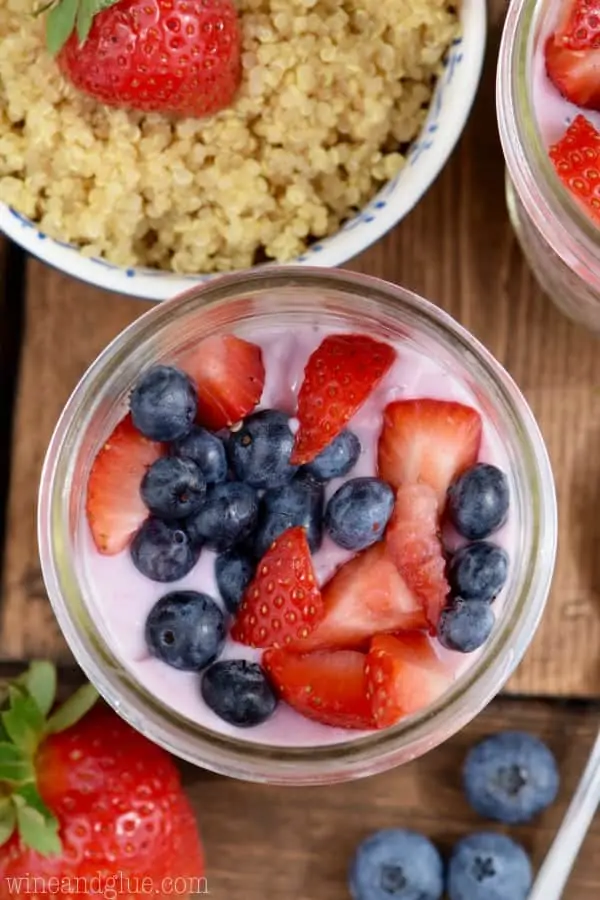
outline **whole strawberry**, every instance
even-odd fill
[[[58,55],[58,65],[65,76],[78,89],[105,105],[189,117],[202,117],[216,112],[231,104],[241,79],[241,36],[237,14],[231,0],[58,0],[47,16],[47,43],[51,52]]]
[[[94,705],[97,695],[89,684],[79,690],[60,708],[54,711],[55,671],[49,663],[34,663],[26,674],[8,689],[9,707],[0,715],[0,896],[24,900],[41,889],[60,900],[73,897],[117,896],[122,900],[134,900],[150,893],[159,900],[172,897],[175,890],[183,896],[204,891],[202,851],[194,816],[181,787],[178,771],[168,755],[128,726],[103,704]]]

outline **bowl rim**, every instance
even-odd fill
[[[418,158],[409,178],[400,178],[397,183],[387,182],[366,207],[375,209],[377,215],[365,216],[365,207],[349,222],[360,226],[339,230],[318,244],[319,251],[295,258],[286,263],[268,263],[261,267],[288,265],[296,266],[335,267],[343,264],[367,249],[400,222],[416,205],[438,177],[455,147],[466,125],[480,82],[487,40],[487,4],[481,0],[462,0],[460,10],[462,33],[460,40],[461,63],[452,75],[452,84],[446,95],[449,99],[439,107],[452,110],[445,113],[448,125],[436,132],[436,138]],[[53,239],[42,233],[30,219],[0,201],[0,231],[32,255],[50,266],[83,282],[102,289],[149,301],[162,301],[227,273],[187,275],[148,269],[119,267],[100,259],[84,257],[76,247]],[[413,147],[419,142],[427,128],[427,124],[413,143]],[[385,193],[385,204],[377,201]]]

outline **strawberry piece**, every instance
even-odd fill
[[[141,498],[140,485],[145,472],[163,453],[163,445],[151,441],[136,430],[129,414],[116,427],[94,460],[87,487],[86,511],[89,524],[95,544],[100,553],[107,555],[117,554],[125,548],[148,515],[148,510]]]
[[[77,32],[73,27],[66,41],[53,13],[47,18],[48,44],[53,50],[59,50],[58,63],[62,72],[76,88],[105,105],[180,116],[201,117],[217,112],[231,104],[241,80],[241,34],[236,9],[231,0],[204,0],[200,3],[190,3],[185,0],[118,0],[110,4],[97,4],[87,20],[84,13],[78,17]],[[56,9],[66,5],[67,0],[59,0]],[[86,26],[83,36],[79,28]]]
[[[378,457],[379,476],[396,488],[406,484],[424,482],[436,491],[441,511],[445,500],[446,491],[453,479],[476,462],[480,449],[482,430],[481,416],[475,409],[455,402],[423,398],[397,401],[390,404],[385,408],[383,427],[379,442]]]
[[[390,368],[396,357],[396,352],[388,345],[361,334],[342,334],[327,336],[310,357],[305,367],[303,380],[298,397],[297,417],[300,425],[296,435],[291,461],[296,464],[304,464],[314,459],[342,430]]]
[[[596,222],[600,223],[600,134],[584,116],[578,115],[560,140],[549,149],[549,156],[559,177],[571,194],[581,203]]]
[[[353,729],[368,729],[374,727],[374,721],[366,691],[365,666],[366,655],[352,650],[296,654],[281,650],[267,650],[263,656],[262,662],[272,683],[280,697],[301,715],[329,726]]]
[[[426,636],[418,633],[407,633],[402,635],[383,635],[373,638],[367,657],[365,668],[368,695],[376,725],[381,728],[392,726],[404,717],[422,710],[437,700],[449,686],[451,678],[438,658]]]
[[[323,601],[316,581],[305,530],[299,526],[286,531],[274,541],[259,564],[255,576],[245,592],[231,634],[234,640],[253,647],[281,647],[308,636],[322,618],[323,612]]]
[[[600,0],[563,0],[560,16],[556,30],[547,40],[545,46],[545,58],[548,77],[566,99],[580,107],[600,110]]]
[[[262,395],[265,379],[261,347],[232,335],[218,335],[204,339],[182,363],[182,368],[195,380],[198,391],[198,407],[197,418],[199,423],[214,431],[230,426],[238,422],[255,408]]]
[[[445,562],[438,530],[437,501],[434,491],[426,484],[414,484],[400,488],[397,493],[394,511],[386,532],[386,544],[389,554],[409,589],[421,602],[432,631],[436,628],[449,591],[449,586],[445,577]]]
[[[422,603],[408,588],[387,552],[384,543],[379,543],[364,551],[339,568],[323,589],[324,618],[308,638],[295,642],[294,648],[298,650],[309,650],[325,648],[350,648],[363,646],[373,634],[426,628],[427,624]]]

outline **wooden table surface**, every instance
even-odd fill
[[[526,727],[547,738],[558,754],[564,778],[560,802],[532,826],[516,831],[539,862],[551,840],[600,721],[600,515],[600,478],[598,472],[600,357],[598,340],[565,319],[542,294],[525,265],[507,219],[504,198],[504,170],[495,121],[493,76],[505,0],[490,0],[490,36],[483,80],[470,122],[456,151],[431,191],[403,223],[349,267],[401,283],[438,303],[481,339],[517,380],[536,414],[549,447],[557,484],[560,519],[559,559],[548,609],[532,646],[503,696],[459,736],[427,757],[401,769],[357,784],[275,794],[277,789],[236,783],[184,768],[186,781],[197,808],[208,848],[210,893],[231,900],[337,900],[346,897],[344,871],[353,845],[371,829],[397,824],[421,828],[447,847],[460,835],[480,825],[460,798],[458,766],[468,744],[482,734],[505,727]],[[149,304],[94,290],[42,265],[0,239],[0,546],[2,553],[0,608],[0,660],[6,662],[46,655],[68,665],[71,660],[53,620],[40,574],[35,537],[36,492],[45,448],[62,405],[81,374],[110,338],[145,310]],[[566,894],[566,900],[597,900],[600,895],[600,823],[595,823]]]

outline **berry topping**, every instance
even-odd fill
[[[509,561],[507,552],[502,548],[490,542],[480,541],[461,548],[453,555],[448,566],[447,575],[453,595],[468,600],[477,600],[485,602],[492,602],[502,590],[507,578]]]
[[[394,508],[394,493],[391,487],[385,482],[373,477],[362,477],[346,481],[329,500],[325,516],[325,527],[333,541],[340,546],[349,550],[363,550],[381,539]]]
[[[558,176],[572,196],[581,203],[587,212],[596,222],[600,224],[600,134],[590,122],[581,115],[578,114],[561,139],[550,148],[549,155]]]
[[[263,656],[263,664],[279,697],[299,713],[328,726],[356,729],[369,729],[375,727],[367,695],[364,670],[365,654],[350,650],[297,654],[279,649],[266,650]]]
[[[524,900],[528,897],[532,883],[532,870],[529,858],[521,846],[505,835],[487,832],[471,835],[459,841],[454,847],[448,869],[447,891],[449,900]]]
[[[229,613],[233,615],[237,612],[243,596],[255,573],[255,562],[241,549],[232,549],[221,554],[215,560],[215,577],[220,594]]]
[[[367,680],[367,692],[371,702],[373,714],[378,727],[387,727],[396,724],[401,718],[420,711],[436,701],[445,692],[452,678],[436,655],[427,637],[418,633],[407,633],[402,635],[379,635],[372,639],[365,669]]]
[[[495,625],[495,615],[489,604],[481,601],[456,598],[451,604],[442,611],[437,630],[437,637],[441,644],[448,649],[464,653],[470,653],[482,646],[488,639]]]
[[[275,711],[277,704],[277,698],[263,670],[258,664],[237,659],[216,662],[202,674],[201,693],[206,704],[215,714],[228,723],[237,727],[250,727],[258,725],[267,720]]]
[[[241,427],[232,433],[228,446],[232,468],[239,479],[257,488],[278,488],[291,480],[297,469],[290,462],[294,439],[290,429],[288,415],[277,410],[262,410],[245,419]]]
[[[140,487],[142,498],[152,514],[165,519],[180,519],[186,517],[199,509],[203,502],[206,491],[206,483],[198,466],[192,460],[173,457],[162,457],[155,462],[144,475]]]
[[[343,429],[387,372],[395,360],[396,352],[388,345],[361,334],[336,334],[326,337],[310,357],[305,368],[303,381],[299,391],[297,415],[300,425],[296,435],[292,461],[296,463],[309,463],[323,451]]]
[[[177,522],[166,522],[158,518],[150,517],[144,522],[132,541],[130,549],[132,561],[140,573],[153,581],[165,583],[176,581],[188,574],[197,562],[200,554],[200,546],[192,542],[184,526]]]
[[[482,424],[480,414],[470,407],[454,402],[423,398],[419,399],[397,401],[390,404],[385,408],[383,427],[379,441],[378,458],[379,475],[397,489],[403,485],[423,482],[436,492],[440,509],[443,508],[446,492],[452,480],[459,474],[477,461],[481,442]]]
[[[140,496],[140,484],[147,470],[162,454],[162,446],[147,439],[137,431],[128,415],[117,426],[103,445],[94,461],[87,486],[86,512],[95,545],[100,553],[110,555],[118,553],[124,549],[149,513]]]
[[[254,549],[257,556],[262,557],[276,538],[291,527],[300,526],[304,528],[311,553],[315,553],[322,544],[323,522],[324,492],[322,485],[303,474],[298,474],[288,485],[265,492],[262,502],[262,509],[259,524],[254,537]]]
[[[409,589],[421,602],[430,626],[435,629],[450,589],[445,578],[445,563],[442,546],[438,532],[438,501],[433,489],[425,484],[414,484],[401,487],[397,492],[395,508],[386,533],[386,543],[388,551]]]
[[[215,485],[208,489],[206,498],[199,511],[187,520],[186,527],[193,542],[220,552],[230,549],[235,545],[244,541],[252,535],[258,518],[259,502],[257,492],[249,485],[238,482],[229,482]]]
[[[350,867],[349,876],[349,888],[353,900],[441,900],[444,890],[444,875],[442,858],[432,842],[422,835],[406,829],[386,829],[374,833],[364,840],[358,847]]]
[[[340,648],[362,647],[374,634],[426,628],[427,624],[421,602],[408,589],[382,544],[377,544],[361,553],[338,569],[334,576],[324,587],[322,592],[324,611],[323,619],[309,637],[295,643],[295,649]]]
[[[190,117],[201,117],[214,113],[231,104],[241,79],[241,39],[237,13],[230,0],[205,0],[201,3],[188,3],[183,0],[104,0],[98,3],[87,3],[83,0],[57,0],[48,16],[47,27],[47,44],[52,53],[59,52],[58,63],[63,73],[75,87],[105,105]]]
[[[490,736],[473,747],[466,758],[463,771],[463,783],[466,796],[471,806],[480,816],[509,824],[518,824],[528,822],[555,801],[559,787],[559,774],[555,758],[547,746],[540,740],[532,735],[522,732],[505,731]]]
[[[199,468],[207,484],[221,483],[227,479],[227,461],[225,447],[221,439],[201,426],[193,426],[188,435],[173,444],[172,451],[179,458],[192,460]]]
[[[178,591],[167,594],[157,601],[147,617],[145,629],[146,644],[151,655],[156,657],[170,666],[183,670],[200,670],[215,660],[223,648],[226,635],[225,619],[221,610],[214,600],[207,595],[193,591]]]
[[[255,577],[247,589],[231,632],[232,639],[254,647],[280,647],[309,636],[323,616],[323,603],[315,577],[305,532],[302,528],[296,527],[287,531],[274,542],[258,565]]]
[[[484,539],[499,529],[506,522],[509,506],[509,491],[507,478],[501,470],[492,465],[480,463],[467,470],[453,482],[448,492],[447,510],[449,518],[458,532],[467,539],[474,541]]]
[[[309,463],[305,467],[305,471],[316,480],[325,482],[335,478],[343,477],[349,473],[357,462],[361,452],[361,445],[357,436],[349,430],[343,430]]]
[[[560,16],[557,29],[546,41],[545,48],[546,69],[549,78],[564,97],[578,107],[600,110],[600,85],[598,77],[598,71],[600,64],[600,0],[561,0]]]
[[[260,400],[264,386],[265,374],[261,349],[256,345],[232,335],[208,337],[199,343],[192,354],[186,357],[184,367],[197,384],[198,392],[198,422],[214,432],[233,425],[252,412]]]
[[[142,434],[154,441],[168,442],[184,437],[191,429],[196,414],[197,404],[196,388],[191,380],[184,372],[174,367],[159,365],[148,370],[139,381],[131,394],[130,401],[131,414],[134,425]]]

